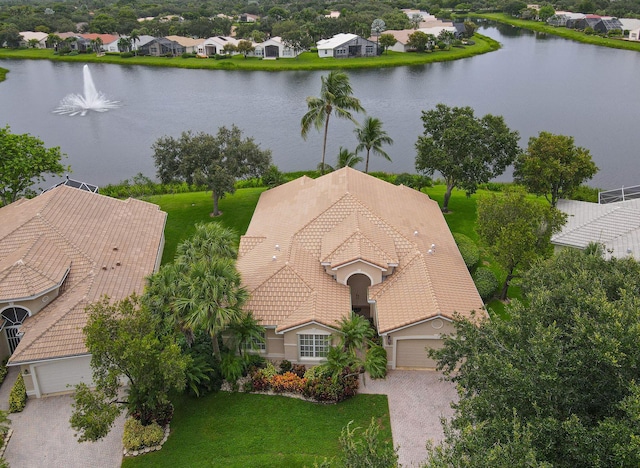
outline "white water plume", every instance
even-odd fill
[[[73,116],[78,115],[85,116],[88,111],[103,112],[120,107],[119,101],[113,101],[106,99],[103,93],[96,90],[88,65],[84,65],[83,69],[84,89],[84,94],[70,94],[64,97],[57,108],[53,112],[59,114]]]

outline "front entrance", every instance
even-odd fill
[[[19,334],[19,329],[24,320],[29,316],[29,312],[25,309],[20,307],[11,307],[4,310],[1,315],[6,322],[4,329],[5,328],[10,353],[13,354],[19,343],[21,338]]]
[[[371,281],[369,277],[363,274],[354,274],[347,279],[347,284],[350,288],[351,294],[351,302],[352,310],[370,320],[370,306],[368,300],[368,289],[371,285]]]

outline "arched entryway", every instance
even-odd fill
[[[366,275],[358,273],[350,276],[347,280],[347,284],[350,288],[352,310],[370,320],[370,306],[368,300],[368,289],[372,283],[370,278]]]
[[[2,318],[5,320],[5,324],[4,328],[5,330],[9,348],[11,355],[15,351],[20,341],[21,337],[19,334],[19,329],[24,320],[29,316],[29,311],[21,307],[10,307],[3,310],[1,314]]]

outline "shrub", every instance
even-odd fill
[[[290,371],[292,367],[292,363],[289,361],[285,359],[286,360],[282,360],[279,367],[280,367],[280,372],[284,374],[285,373]]]
[[[255,353],[249,353],[245,355],[245,363],[244,361],[245,368],[245,372],[242,373],[245,375],[249,372],[252,372],[252,369],[258,369],[262,368],[266,366],[266,359],[259,354]]]
[[[432,185],[432,181],[429,177],[417,174],[403,173],[396,176],[395,185],[403,185],[414,189],[420,191],[424,187],[429,187]]]
[[[287,181],[285,176],[278,168],[278,167],[272,164],[269,167],[265,174],[262,177],[262,181],[263,185],[272,188],[281,185]]]
[[[244,363],[241,357],[237,356],[231,352],[229,352],[222,355],[222,358],[220,363],[221,367],[221,371],[224,379],[232,385],[236,383],[238,379],[242,376],[244,368]]]
[[[387,372],[387,353],[383,346],[374,345],[367,350],[365,362],[365,369],[373,379],[385,379]]]
[[[307,380],[303,393],[306,396],[321,402],[339,402],[349,398],[356,394],[359,385],[358,374],[353,372],[349,367],[342,370],[341,375],[334,377],[322,375],[314,379]]]
[[[594,203],[598,203],[598,195],[600,190],[597,188],[593,188],[586,185],[581,185],[576,189],[575,189],[569,198],[573,200],[585,201]]]
[[[134,56],[135,55],[131,52],[124,52],[120,54],[121,59],[122,58],[129,58]]]
[[[476,287],[481,297],[485,302],[493,296],[499,286],[499,283],[494,272],[487,268],[481,267],[476,270],[472,276]]]
[[[142,449],[142,448],[156,446],[160,444],[164,436],[164,431],[162,427],[155,422],[145,426],[138,420],[134,418],[128,418],[124,425],[123,442],[124,448],[130,451]]]
[[[3,359],[1,364],[0,362],[0,385],[2,384],[8,372],[8,369],[6,365],[8,358],[8,357],[4,359]]]
[[[271,387],[275,392],[280,393],[284,392],[295,393],[301,393],[304,388],[306,384],[306,380],[300,377],[292,372],[286,372],[281,375],[276,375],[272,377],[271,382]]]
[[[68,54],[70,56],[76,56],[80,53],[79,52],[75,50],[71,50]]]
[[[305,377],[306,369],[305,365],[301,364],[293,364],[291,370],[296,375],[301,378]]]
[[[453,236],[456,243],[466,265],[469,271],[472,271],[478,263],[480,259],[480,253],[478,248],[474,242],[470,238],[463,234],[459,233],[453,233]]]
[[[214,57],[215,60],[222,60],[229,59],[233,56],[230,55],[226,55],[216,54]]]
[[[134,419],[138,420],[143,425],[148,425],[154,422],[163,427],[170,423],[172,418],[174,409],[172,404],[169,401],[163,404],[159,404],[154,408],[145,407],[130,414]]]
[[[21,412],[25,407],[27,398],[26,389],[23,378],[22,374],[19,374],[17,379],[12,388],[9,397],[9,413]]]

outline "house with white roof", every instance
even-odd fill
[[[267,59],[286,58],[294,58],[301,54],[304,50],[296,50],[287,46],[283,41],[281,37],[277,36],[269,39],[261,43],[255,44],[254,55],[260,57]]]
[[[20,42],[20,47],[33,47],[41,49],[47,48],[46,40],[48,36],[48,34],[41,32],[24,31],[19,33],[22,38]],[[30,45],[32,40],[35,46]]]
[[[260,345],[262,354],[270,359],[313,365],[323,360],[338,333],[339,321],[356,313],[370,320],[381,338],[391,368],[432,368],[436,366],[425,350],[443,347],[443,335],[455,333],[453,322],[456,313],[468,318],[475,309],[477,318],[487,318],[482,302],[437,202],[417,190],[388,183],[351,168],[343,168],[313,180],[305,176],[262,193],[246,233],[240,242],[237,266],[250,297],[245,307],[266,328],[265,341]]]
[[[558,201],[557,208],[568,215],[567,222],[561,232],[552,237],[551,242],[558,248],[566,247],[584,249],[591,243],[595,242],[603,245],[607,258],[614,257],[622,258],[630,255],[640,261],[640,199],[636,199],[602,204],[562,199]]]
[[[410,35],[418,31],[423,32],[426,34],[430,34],[436,37],[443,31],[449,31],[458,36],[458,32],[452,23],[436,21],[429,23],[429,27],[417,29],[393,30],[388,30],[384,31],[384,34],[389,34],[393,35],[397,42],[393,46],[388,48],[387,50],[399,52],[407,52],[413,50],[408,44]]]
[[[197,53],[202,55],[211,56],[218,54],[221,55],[225,54],[224,47],[225,45],[230,44],[237,46],[239,40],[235,38],[227,36],[215,36],[205,39],[198,47]],[[233,52],[233,55],[237,54],[237,52]]]
[[[378,47],[375,42],[363,38],[355,34],[347,33],[339,33],[331,38],[318,41],[317,44],[318,54],[320,58],[326,58],[330,57],[337,58],[366,57],[376,56]]]

